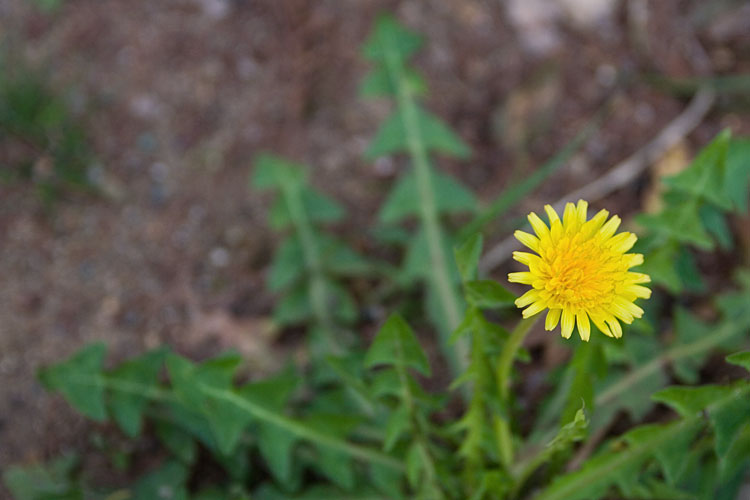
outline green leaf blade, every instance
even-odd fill
[[[418,341],[412,329],[400,315],[392,314],[379,331],[368,351],[365,358],[365,365],[370,368],[381,364],[409,366],[426,376],[430,376],[430,368],[427,358]]]

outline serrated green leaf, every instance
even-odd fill
[[[106,345],[102,343],[94,343],[86,346],[65,361],[41,370],[39,374],[39,378],[49,390],[58,390],[73,407],[84,415],[96,421],[103,421],[107,419],[107,414],[104,396],[104,388],[102,372],[102,367],[106,351]]]
[[[388,57],[394,57],[401,61],[405,60],[418,51],[421,46],[423,41],[421,36],[407,29],[392,17],[387,15],[381,15],[377,20],[373,30],[363,46],[363,53],[366,58],[372,61],[378,62],[382,62]]]
[[[582,441],[587,435],[588,425],[588,421],[584,412],[584,406],[581,406],[576,412],[573,418],[569,420],[566,424],[562,426],[553,440],[546,444],[544,455],[547,461],[556,454],[566,451],[575,443]]]
[[[654,450],[655,455],[661,465],[668,483],[674,485],[678,483],[684,472],[687,464],[685,458],[690,453],[690,448],[699,432],[703,428],[699,419],[686,424],[684,428],[680,433],[676,433],[673,438]]]
[[[353,465],[349,456],[329,447],[317,446],[318,456],[314,466],[333,482],[346,490],[352,490],[355,479]],[[345,438],[361,420],[359,418],[346,415],[328,414],[315,414],[307,417],[305,421],[307,425],[323,434],[339,438]]]
[[[699,213],[702,222],[705,228],[717,242],[719,246],[722,250],[730,250],[733,246],[733,237],[723,212],[713,205],[705,204],[699,208]]]
[[[746,471],[750,465],[750,424],[746,424],[741,431],[736,434],[733,441],[723,457],[720,464],[721,468],[721,476],[724,481],[731,476],[740,471]]]
[[[483,244],[483,235],[480,233],[475,233],[458,246],[454,248],[454,255],[459,272],[463,281],[465,282],[477,279],[478,266],[481,255]]]
[[[266,464],[276,480],[282,484],[289,483],[292,479],[292,454],[293,448],[297,440],[296,436],[275,425],[263,423],[258,426],[257,435],[259,450]]]
[[[735,436],[744,425],[750,423],[750,394],[746,391],[742,394],[738,394],[737,397],[726,399],[709,410],[709,417],[713,427],[715,436],[715,449],[718,457],[723,458],[726,454],[734,440]]]
[[[705,199],[716,205],[725,209],[731,209],[731,201],[726,197],[724,192],[726,173],[726,163],[731,135],[730,130],[724,130],[712,142],[700,151],[689,167],[678,174],[665,179],[665,183],[672,188],[688,193],[700,199]]]
[[[427,358],[411,328],[399,314],[392,314],[380,329],[368,351],[365,358],[365,365],[369,368],[382,364],[399,366],[410,366],[426,376],[430,376],[430,368]]]
[[[374,67],[361,83],[359,90],[359,94],[363,97],[396,96],[397,92],[397,88],[391,78],[390,74],[384,65]],[[411,68],[404,68],[403,79],[411,94],[420,96],[426,94],[427,90],[427,85],[423,77],[415,70]]]
[[[666,388],[654,394],[651,398],[655,401],[661,402],[671,407],[683,416],[690,416],[704,409],[713,403],[724,399],[734,391],[731,387],[707,384],[702,386],[695,387],[679,386],[674,386]]]
[[[401,175],[397,182],[388,195],[380,210],[378,217],[381,222],[385,224],[395,223],[411,216],[419,216],[421,209],[420,202],[421,198],[418,188],[415,170],[410,169]],[[429,167],[432,189],[436,212],[443,214],[470,212],[476,210],[477,202],[473,193],[459,182],[450,176],[434,169]]]
[[[496,309],[513,306],[517,296],[507,290],[497,282],[490,280],[467,281],[464,286],[467,301],[473,306],[484,309]]]
[[[704,228],[698,212],[699,205],[694,202],[687,202],[679,205],[669,205],[658,214],[641,214],[636,219],[640,224],[654,232],[677,242],[694,245],[704,250],[711,250],[714,242]]]
[[[107,380],[114,379],[137,385],[143,388],[142,392],[126,392],[114,389],[109,392],[109,405],[113,417],[123,431],[130,437],[135,437],[140,433],[143,413],[148,402],[148,395],[143,392],[151,388],[157,388],[159,374],[162,367],[166,350],[158,349],[149,352],[140,357],[133,359],[121,364],[106,376]]]
[[[232,381],[235,372],[241,360],[237,355],[231,354],[218,357],[196,365],[174,354],[168,354],[166,363],[171,381],[178,397],[188,405],[199,410],[208,422],[216,441],[220,453],[230,455],[237,445],[243,431],[252,418],[248,413],[225,399],[214,397],[208,389],[219,389],[234,392]]]
[[[417,130],[413,131],[407,129],[403,110],[397,109],[380,127],[365,154],[366,159],[373,160],[381,156],[401,152],[407,152],[409,148],[409,138],[412,133],[419,133],[424,146],[427,150],[444,154],[464,160],[470,156],[471,150],[444,122],[414,103],[415,119],[415,126]]]
[[[750,351],[745,351],[736,353],[730,355],[725,358],[727,362],[740,366],[750,371]]]

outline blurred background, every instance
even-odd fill
[[[368,252],[369,238],[358,228],[372,226],[375,211],[400,170],[397,161],[365,162],[362,152],[391,107],[387,101],[360,99],[357,88],[368,67],[358,51],[378,13],[388,11],[427,39],[415,62],[430,83],[426,106],[453,126],[475,152],[469,162],[443,161],[440,166],[474,189],[483,201],[492,200],[507,184],[524,178],[560,151],[587,126],[590,133],[566,164],[517,208],[517,216],[586,185],[644,147],[686,109],[699,88],[712,87],[716,97],[679,132],[667,152],[645,160],[647,169],[632,182],[611,192],[600,205],[624,216],[653,206],[659,177],[682,169],[697,150],[725,127],[737,135],[750,135],[750,3],[739,0],[436,0],[432,1],[178,0],[147,2],[103,0],[0,0],[0,470],[12,463],[43,460],[70,448],[100,447],[101,437],[61,399],[48,396],[34,378],[35,371],[93,340],[105,340],[118,360],[164,343],[198,360],[231,347],[239,350],[257,373],[271,372],[302,348],[294,333],[275,331],[268,317],[274,299],[263,283],[276,240],[266,221],[267,199],[249,191],[247,180],[255,153],[272,151],[311,166],[314,185],[348,207],[348,222],[336,228],[361,252]],[[498,221],[490,227],[489,245],[508,235],[509,224]],[[740,224],[741,248],[750,249],[750,224]],[[496,267],[491,276],[502,280],[507,269]]]

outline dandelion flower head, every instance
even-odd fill
[[[627,232],[615,234],[622,220],[617,216],[609,217],[609,211],[601,210],[591,220],[587,220],[588,202],[579,199],[578,204],[567,203],[561,220],[551,205],[544,206],[549,222],[549,227],[534,213],[529,214],[528,219],[536,235],[517,230],[515,236],[521,243],[536,253],[514,252],[513,258],[528,267],[529,271],[509,273],[509,281],[529,285],[533,288],[514,301],[523,311],[523,317],[527,318],[548,309],[545,324],[546,330],[553,330],[560,322],[562,336],[569,339],[576,325],[580,336],[586,342],[590,336],[590,321],[607,336],[618,338],[622,336],[621,321],[627,324],[642,316],[643,310],[634,303],[639,298],[648,299],[652,292],[641,284],[651,282],[648,275],[628,270],[643,263],[643,255],[626,252],[632,248],[637,239],[634,234]]]

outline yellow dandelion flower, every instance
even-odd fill
[[[521,231],[514,232],[517,239],[536,253],[514,252],[514,259],[529,267],[529,271],[509,273],[509,281],[533,286],[530,290],[516,300],[514,304],[523,309],[523,317],[528,318],[548,308],[545,325],[546,330],[552,330],[561,322],[561,335],[569,339],[576,323],[580,337],[587,342],[590,336],[590,320],[606,335],[617,338],[622,336],[621,321],[627,324],[642,316],[643,310],[634,303],[637,298],[649,298],[652,291],[641,284],[651,282],[648,275],[628,270],[643,263],[643,255],[627,253],[638,239],[634,234],[626,232],[614,235],[621,221],[617,215],[608,220],[609,212],[603,209],[587,222],[587,201],[579,200],[577,204],[567,203],[562,220],[549,204],[544,207],[549,219],[549,227],[533,212],[527,217],[537,236]]]

